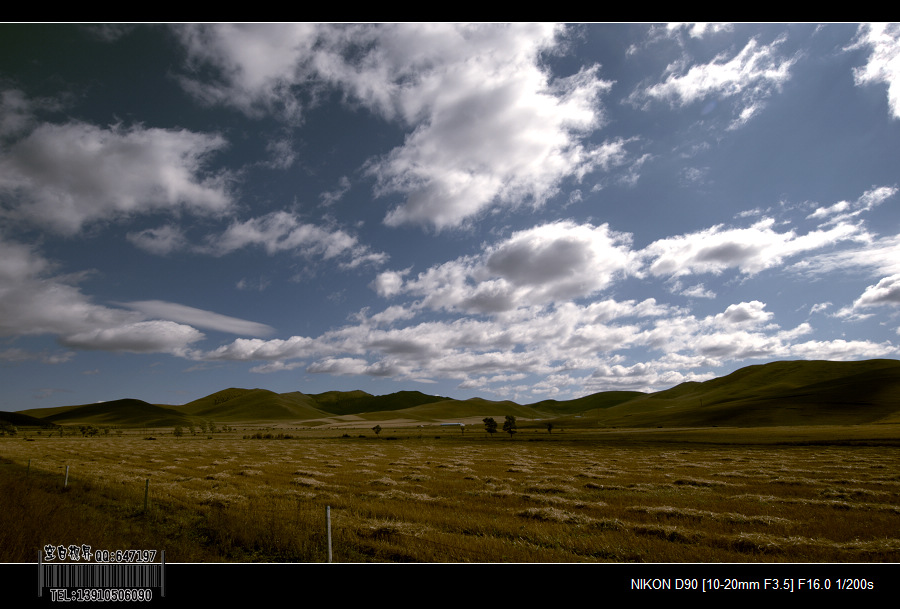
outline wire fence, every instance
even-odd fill
[[[358,556],[360,541],[372,540],[395,545],[406,551],[401,554],[407,561],[418,561],[417,556],[439,557],[434,562],[503,562],[502,555],[423,536],[423,531],[407,532],[402,529],[410,523],[397,523],[384,518],[355,516],[350,509],[330,506],[320,500],[291,496],[256,497],[251,499],[238,495],[216,496],[213,485],[221,481],[210,480],[210,500],[203,502],[191,497],[163,492],[155,488],[151,477],[130,476],[128,480],[112,481],[84,474],[83,470],[60,461],[30,459],[26,464],[6,460],[6,464],[25,471],[20,474],[36,484],[67,490],[77,489],[81,496],[95,496],[113,502],[119,511],[127,510],[134,514],[145,514],[150,517],[170,513],[174,510],[191,510],[207,516],[207,522],[227,525],[251,520],[268,527],[277,526],[289,531],[300,531],[308,537],[321,537],[332,531],[335,539],[355,546],[350,554]],[[335,556],[347,555],[338,546]],[[290,539],[282,541],[286,547],[291,543]],[[398,552],[389,553],[396,559]]]

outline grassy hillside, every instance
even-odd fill
[[[417,391],[402,391],[382,396],[374,396],[362,391],[342,392],[333,391],[311,396],[322,411],[337,415],[343,415],[402,410],[426,404],[449,400],[445,397],[428,395]]]
[[[398,416],[426,421],[463,419],[475,417],[500,417],[497,422],[501,424],[505,415],[510,415],[525,418],[544,418],[544,414],[529,406],[523,406],[511,401],[492,401],[479,398],[472,398],[467,400],[459,400],[445,399],[441,401],[405,409],[397,412]]]
[[[620,426],[703,426],[718,425],[763,426],[823,424],[861,424],[881,421],[894,416],[900,411],[900,362],[893,360],[868,360],[859,362],[806,361],[783,361],[743,368],[729,375],[701,383],[685,383],[668,390],[640,397],[605,410],[597,417],[602,424]]]
[[[174,408],[188,415],[218,422],[300,420],[323,417],[328,414],[316,408],[316,403],[312,397],[300,392],[279,394],[263,389],[250,389],[230,388]]]
[[[689,382],[652,394],[628,391],[603,392],[568,401],[546,400],[529,405],[475,398],[462,401],[408,390],[378,397],[363,391],[332,391],[310,395],[298,391],[279,394],[263,389],[229,388],[180,406],[151,405],[139,400],[120,400],[96,404],[24,411],[18,414],[38,417],[41,421],[66,424],[109,424],[127,426],[159,425],[163,426],[186,425],[204,420],[217,422],[266,421],[298,422],[316,420],[320,424],[356,418],[367,421],[405,420],[432,422],[512,415],[524,419],[549,419],[577,426],[626,427],[672,427],[845,425],[900,421],[900,361],[881,359],[852,362],[810,361],[783,361],[745,367],[728,375],[705,382]]]
[[[132,426],[136,427],[145,426],[166,426],[187,425],[192,422],[190,418],[169,408],[151,404],[135,399],[120,399],[106,402],[76,406],[43,418],[44,421],[60,424],[86,424]]]
[[[609,408],[640,397],[646,397],[646,393],[634,391],[606,391],[579,398],[565,401],[545,400],[529,406],[538,411],[558,416],[588,412],[592,410]]]
[[[12,412],[0,412],[0,426],[29,427],[55,427],[53,423],[27,414]]]

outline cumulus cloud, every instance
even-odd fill
[[[713,373],[691,371],[750,359],[804,357],[812,359],[848,359],[881,356],[898,353],[893,344],[864,341],[799,341],[814,330],[807,322],[785,330],[774,323],[775,316],[760,300],[732,304],[719,313],[697,319],[686,311],[648,299],[640,302],[608,299],[583,305],[567,302],[545,307],[519,308],[501,319],[478,320],[463,316],[451,321],[424,321],[405,326],[384,327],[411,318],[410,310],[392,307],[384,312],[386,325],[364,311],[353,318],[357,323],[313,337],[293,337],[287,340],[240,339],[209,352],[195,351],[190,355],[196,359],[227,359],[235,361],[264,361],[252,371],[265,372],[296,369],[312,359],[305,369],[309,373],[348,375],[387,376],[400,380],[458,379],[460,387],[527,396],[545,394],[554,395],[570,385],[575,393],[616,389],[656,390],[689,380],[707,380]],[[628,364],[627,354],[635,348],[661,352],[661,357]],[[507,383],[530,377],[533,382],[520,386]]]
[[[422,305],[429,308],[485,313],[500,313],[524,306],[541,305],[589,296],[609,286],[615,276],[628,270],[632,264],[629,236],[611,231],[607,225],[595,226],[564,221],[543,225],[517,232],[498,244],[489,247],[479,256],[465,257],[435,266],[402,283],[402,275],[381,274],[374,287],[384,296],[403,292],[423,297]]]
[[[812,231],[804,235],[798,235],[793,231],[780,233],[773,229],[774,219],[765,218],[749,227],[725,229],[719,225],[694,233],[656,240],[640,252],[640,256],[649,263],[645,271],[656,276],[666,275],[679,276],[697,273],[719,273],[729,268],[736,268],[749,275],[783,264],[785,258],[808,252],[846,240],[863,240],[867,237],[858,226],[842,223],[827,230]]]
[[[633,102],[657,100],[667,101],[672,105],[684,106],[713,97],[719,99],[732,98],[735,104],[734,117],[731,126],[738,127],[746,123],[763,106],[766,99],[778,91],[790,76],[790,71],[795,59],[780,57],[778,50],[784,39],[780,38],[768,45],[760,44],[754,37],[737,54],[730,58],[724,53],[717,55],[710,63],[688,66],[688,62],[676,62],[667,67],[667,78],[662,82],[635,91],[630,98]]]
[[[873,23],[860,25],[855,43],[849,48],[869,47],[871,53],[865,66],[854,69],[854,77],[857,85],[863,85],[875,83],[888,85],[888,104],[892,118],[900,118],[900,24],[894,23]]]
[[[207,352],[195,351],[191,355],[194,359],[239,361],[270,360],[286,360],[307,357],[325,352],[330,352],[334,350],[324,346],[321,342],[307,337],[295,336],[285,340],[279,339],[264,340],[260,339],[237,339],[231,343]]]
[[[180,24],[172,27],[187,51],[190,74],[182,76],[181,85],[190,93],[203,102],[210,104],[223,104],[236,107],[249,116],[256,118],[268,113],[274,113],[288,120],[299,121],[304,107],[290,88],[307,77],[305,68],[318,37],[319,28],[313,24]],[[207,66],[213,66],[217,72],[213,78],[202,79],[195,74]]]
[[[226,141],[220,136],[180,130],[116,126],[106,129],[83,123],[73,122],[61,125],[43,124],[9,147],[0,157],[0,190],[7,200],[2,213],[8,217],[27,221],[62,234],[74,235],[88,222],[162,210],[185,210],[207,214],[221,214],[232,206],[227,174],[206,175],[204,166],[211,155],[225,147]]]
[[[621,161],[624,141],[609,143],[604,147],[591,147],[582,141],[582,137],[599,127],[603,120],[597,109],[599,96],[612,84],[599,79],[597,65],[553,84],[535,61],[540,50],[537,40],[529,53],[522,55],[504,54],[513,41],[498,39],[498,53],[491,55],[493,62],[469,61],[443,66],[424,80],[438,79],[437,89],[460,91],[448,100],[434,99],[427,108],[427,119],[396,149],[368,167],[377,180],[376,195],[399,193],[407,197],[404,203],[390,211],[384,221],[391,226],[407,223],[430,225],[438,229],[456,226],[492,205],[514,206],[527,202],[537,206],[558,192],[561,181],[568,178],[579,179],[595,169]]]
[[[874,306],[887,304],[896,305],[900,304],[900,275],[895,275],[881,279],[876,285],[867,287],[862,296],[856,301],[854,306],[861,307]]]
[[[753,301],[730,305],[724,312],[715,316],[715,322],[724,325],[747,326],[759,325],[769,321],[774,317],[773,313],[764,310],[766,305],[759,301]]]
[[[900,274],[896,274],[881,279],[877,284],[868,286],[860,297],[856,299],[852,305],[841,309],[836,315],[840,317],[846,317],[854,319],[862,319],[869,316],[862,311],[873,307],[886,306],[900,306]]]
[[[190,74],[181,79],[186,89],[203,101],[234,106],[250,116],[273,114],[295,122],[320,96],[335,90],[343,93],[347,104],[361,106],[410,130],[403,145],[367,164],[367,172],[376,179],[377,196],[400,195],[405,199],[385,216],[387,225],[415,223],[442,229],[457,226],[491,206],[537,205],[557,193],[564,179],[580,180],[588,172],[622,162],[624,141],[590,144],[584,139],[605,122],[598,100],[613,84],[598,77],[599,65],[586,66],[570,76],[553,78],[539,60],[542,53],[559,49],[565,27],[548,24],[470,24],[314,25],[310,24],[242,25],[210,24],[174,27],[188,53]],[[194,74],[212,66],[215,76],[205,79]]]
[[[166,352],[176,355],[185,356],[189,345],[204,338],[204,335],[193,327],[169,321],[152,320],[120,325],[108,328],[98,328],[87,331],[60,336],[60,343],[68,347],[81,349],[119,351],[138,353],[147,353]]]
[[[312,363],[306,368],[306,372],[313,373],[325,373],[335,375],[364,375],[380,377],[387,376],[394,376],[401,372],[399,368],[389,362],[382,362],[370,363],[366,360],[358,358],[328,358]]]
[[[401,271],[385,271],[379,274],[370,286],[380,297],[390,297],[401,292],[403,284],[403,278],[412,268]]]

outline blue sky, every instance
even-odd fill
[[[411,389],[439,395],[517,400],[568,399],[604,390],[658,390],[781,358],[846,360],[900,357],[900,26],[880,24],[506,24],[48,25],[4,24],[0,34],[0,409],[17,410],[133,397],[156,403],[181,404],[227,387],[260,387],[279,392],[363,389],[375,395]]]

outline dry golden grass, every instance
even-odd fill
[[[0,535],[0,562],[32,561],[44,543],[74,543],[113,548],[166,549],[170,562],[223,561],[325,561],[326,553],[325,506],[331,509],[334,560],[342,562],[397,561],[422,562],[899,562],[900,554],[900,447],[887,444],[876,446],[834,444],[778,446],[759,441],[715,443],[713,435],[703,443],[663,441],[629,441],[623,432],[614,443],[608,434],[538,436],[521,433],[513,440],[470,435],[437,438],[412,432],[394,434],[399,439],[344,437],[317,431],[288,440],[260,440],[226,436],[143,439],[144,433],[100,438],[0,439],[0,506],[5,520]],[[143,511],[144,487],[150,479],[150,510]],[[66,465],[70,468],[68,489],[62,487]]]

